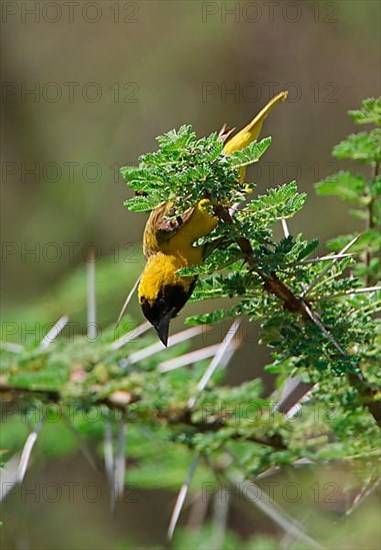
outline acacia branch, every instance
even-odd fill
[[[346,355],[345,353],[321,323],[317,314],[312,310],[310,305],[302,298],[297,296],[272,272],[270,276],[266,275],[256,262],[253,249],[250,242],[247,238],[241,236],[237,236],[236,241],[242,252],[249,267],[253,272],[257,273],[264,283],[264,289],[268,292],[278,297],[283,303],[285,309],[291,312],[300,314],[306,321],[314,323],[335,346],[341,354]],[[357,374],[352,372],[348,374],[348,379],[350,383],[358,392],[378,425],[381,427],[381,408],[375,399],[379,398],[379,392],[369,384],[362,373]],[[227,208],[221,205],[214,205],[214,211],[217,217],[222,221],[234,227],[235,223]]]
[[[198,410],[192,411],[186,406],[175,410],[170,407],[165,410],[154,410],[148,420],[159,424],[165,423],[171,426],[180,428],[185,426],[192,429],[196,433],[214,433],[222,429],[235,427],[226,421],[226,414],[213,412],[208,415],[204,410],[201,421],[195,421],[192,414]],[[15,387],[0,380],[0,395],[7,396],[4,400],[5,405],[13,405],[18,397],[33,396],[46,403],[60,405],[64,408],[71,404],[71,400],[65,399],[59,391]],[[128,407],[142,400],[140,396],[127,392],[117,391],[106,398],[99,398],[92,405],[97,406],[102,405],[111,410],[117,410],[128,420],[130,412]],[[259,437],[255,435],[241,435],[237,432],[232,434],[230,438],[236,440],[240,439],[250,441],[279,450],[286,450],[287,447],[281,436],[277,435]],[[72,404],[77,406],[82,403],[87,406],[89,402],[86,395],[73,397]],[[147,413],[142,414],[142,420],[147,420]],[[136,422],[136,409],[133,413]]]

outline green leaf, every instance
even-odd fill
[[[224,309],[219,309],[212,312],[207,313],[194,316],[189,316],[186,320],[186,324],[192,326],[196,326],[202,324],[212,324],[216,323],[230,316]]]
[[[338,197],[346,201],[356,204],[360,202],[363,197],[362,197],[366,190],[366,184],[364,180],[361,176],[355,175],[348,171],[340,171],[340,172],[325,179],[315,184],[317,193],[322,196],[333,195]]]
[[[347,212],[349,212],[349,214],[358,219],[366,222],[368,220],[369,216],[368,212],[366,210],[358,209],[351,209]]]
[[[381,244],[381,236],[379,231],[375,229],[368,229],[362,233],[359,239],[355,242],[350,251],[355,253],[362,252],[367,249],[371,250],[375,252],[379,251]],[[338,252],[345,246],[354,238],[354,234],[344,235],[335,238],[328,241],[327,245],[330,250]]]
[[[369,98],[364,100],[362,104],[362,108],[359,110],[350,110],[349,114],[352,118],[356,124],[368,124],[372,123],[379,126],[381,125],[381,97],[377,98]]]
[[[231,161],[234,168],[240,168],[249,165],[258,161],[271,144],[271,136],[263,139],[259,142],[255,141],[245,148],[239,151],[232,153],[229,157]]]
[[[162,136],[159,136],[156,138],[161,147],[166,148],[174,149],[184,147],[190,143],[196,137],[191,125],[182,125],[178,131],[174,129],[166,133]]]
[[[138,196],[132,198],[125,201],[124,204],[129,210],[137,212],[145,211],[149,211],[155,208],[160,202],[157,198],[149,197]]]
[[[147,169],[141,167],[129,166],[125,166],[121,167],[120,172],[122,176],[125,180],[129,182],[131,181],[143,179],[148,179],[150,176],[150,171]]]
[[[278,220],[282,218],[288,218],[292,216],[301,209],[306,199],[306,194],[299,194],[297,191],[297,186],[295,181],[268,190],[266,195],[259,196],[258,198],[251,201],[245,206],[245,210],[249,211],[256,216],[265,216],[267,221],[274,220]]]
[[[319,239],[313,239],[309,241],[308,241],[301,246],[301,249],[297,256],[297,260],[299,261],[306,258],[307,257],[316,249],[319,244]]]
[[[351,135],[346,139],[333,148],[333,155],[338,158],[349,158],[355,160],[359,160],[371,164],[381,161],[381,128],[377,128],[368,133],[364,132]]]
[[[206,161],[209,162],[213,162],[221,153],[222,155],[224,145],[223,142],[219,141],[214,141],[216,142],[212,143],[206,156]]]

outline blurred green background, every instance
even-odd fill
[[[260,190],[294,179],[309,196],[306,207],[291,225],[291,231],[325,239],[353,229],[355,223],[341,202],[315,196],[312,183],[337,170],[339,164],[330,157],[332,147],[354,129],[346,113],[348,109],[358,107],[363,98],[380,94],[380,5],[374,0],[348,0],[333,2],[244,2],[160,1],[106,2],[2,2],[2,199],[1,210],[2,246],[2,336],[23,342],[26,326],[37,332],[35,324],[53,322],[65,312],[73,319],[85,323],[85,257],[90,242],[97,248],[98,321],[102,327],[112,323],[143,264],[140,242],[146,216],[127,212],[122,203],[131,195],[117,173],[119,165],[135,163],[139,155],[155,148],[155,136],[185,123],[192,124],[200,136],[219,129],[225,122],[240,129],[276,92],[289,88],[289,100],[274,112],[264,125],[262,136],[271,135],[274,141],[259,165],[249,172]],[[100,505],[64,504],[54,511],[45,503],[22,510],[16,497],[10,501],[12,520],[6,513],[7,533],[4,548],[22,548],[21,520],[32,529],[30,548],[114,548],[132,535],[140,544],[153,546],[162,540],[174,494],[151,491],[113,519],[108,510],[106,495]],[[83,480],[90,474],[73,450],[63,458],[50,459],[31,474],[34,480],[64,479],[68,468]],[[252,367],[253,345],[241,348],[231,380],[235,382],[259,373],[266,357],[265,350],[255,347],[256,365]],[[242,536],[274,530],[265,519],[246,512],[233,514],[232,523]],[[334,548],[378,547],[374,530],[356,537],[356,520],[353,531]],[[198,310],[191,304],[176,323],[181,328],[185,316]],[[143,319],[135,299],[131,306],[138,323]],[[15,332],[10,331],[10,323],[18,323]],[[50,518],[43,526],[41,516]]]

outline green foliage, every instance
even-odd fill
[[[381,126],[381,98],[368,98],[363,101],[361,110],[350,110],[349,114],[353,119],[355,123],[360,124],[373,124]]]
[[[373,167],[373,173],[369,178],[346,171],[341,171],[315,184],[318,194],[335,196],[354,205],[355,209],[350,211],[351,215],[365,221],[365,231],[353,251],[363,253],[362,260],[354,268],[354,272],[371,284],[377,282],[381,276],[381,264],[379,256],[381,241],[380,235],[381,225],[381,178],[379,174],[381,157],[381,131],[379,127],[368,132],[352,135],[334,148],[333,153],[337,158],[348,158],[354,161],[365,162]],[[370,98],[363,101],[362,109],[348,112],[357,124],[372,124],[381,125],[381,99]],[[336,237],[328,243],[330,250],[338,250],[353,238],[353,235]]]
[[[138,196],[126,201],[125,205],[131,210],[135,211],[150,210],[163,201],[169,201],[173,202],[177,214],[182,213],[203,197],[207,196],[213,201],[224,204],[231,204],[233,200],[244,200],[245,183],[238,184],[239,174],[239,168],[257,162],[262,155],[270,145],[271,139],[266,138],[259,142],[254,142],[245,149],[228,156],[222,154],[223,144],[219,139],[217,133],[212,133],[209,137],[198,139],[190,126],[181,126],[178,131],[173,130],[157,138],[160,147],[156,152],[142,155],[139,159],[139,167],[122,167],[121,174],[132,189],[148,196]]]
[[[328,177],[324,180],[315,185],[319,195],[332,195],[339,196],[342,200],[363,206],[365,198],[364,196],[366,188],[366,183],[362,176],[356,175],[348,171],[342,171],[334,175]]]
[[[347,158],[364,162],[373,165],[381,161],[381,152],[380,148],[381,138],[381,129],[377,128],[369,132],[362,132],[357,134],[353,134],[336,146],[333,151],[333,155],[338,158]]]
[[[260,225],[266,226],[273,223],[278,220],[293,217],[302,207],[307,197],[306,194],[298,194],[296,182],[291,183],[282,185],[273,189],[269,189],[266,195],[259,196],[255,199],[249,202],[245,207],[244,213],[247,213],[251,220]]]
[[[347,158],[367,163],[373,165],[377,165],[381,159],[381,128],[376,128],[368,132],[362,132],[357,134],[353,134],[336,146],[333,151],[333,155],[339,158]],[[381,99],[370,98],[363,101],[361,110],[354,110],[348,111],[356,124],[373,124],[377,126],[381,126]]]

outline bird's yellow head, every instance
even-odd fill
[[[191,277],[179,277],[175,272],[186,264],[179,256],[168,255],[160,252],[149,258],[143,272],[138,291],[139,302],[141,306],[143,313],[147,319],[155,328],[161,341],[166,346],[167,344],[170,320],[178,314],[189,298],[193,291],[196,279]]]

